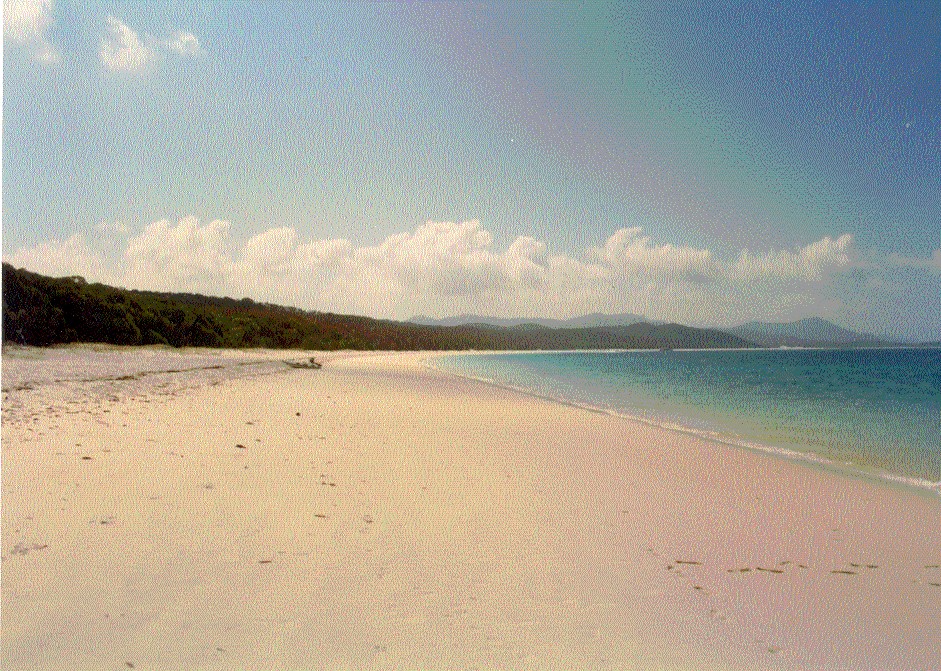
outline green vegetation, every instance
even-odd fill
[[[654,348],[712,348],[749,347],[752,343],[727,333],[675,325],[632,324],[627,326],[555,329],[532,325],[509,328],[483,325],[429,326],[329,313],[311,312],[244,299],[209,297],[196,294],[172,294],[121,289],[86,281],[80,277],[50,278],[3,264],[2,292],[3,342],[41,346],[77,342],[97,342],[124,345],[164,344],[174,346],[327,350],[346,349],[374,350],[561,349]]]

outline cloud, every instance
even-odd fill
[[[164,219],[148,225],[143,232],[129,239],[124,254],[128,286],[167,291],[210,291],[227,288],[228,280],[232,274],[231,246],[228,222],[216,220],[202,226],[194,216],[182,218],[176,226]]]
[[[888,262],[891,267],[929,270],[936,273],[941,273],[941,248],[933,251],[931,257],[910,257],[894,253],[889,254],[887,258]]]
[[[163,45],[166,49],[182,56],[197,56],[205,53],[200,45],[196,36],[191,33],[183,31],[178,31],[170,39],[163,42]]]
[[[146,71],[152,65],[169,53],[182,57],[196,57],[205,53],[194,34],[184,31],[177,31],[167,40],[157,40],[150,37],[141,38],[138,33],[113,15],[106,18],[106,32],[101,38],[99,55],[103,66],[110,72],[120,72],[140,74]]]
[[[233,237],[229,223],[218,219],[203,224],[193,216],[176,221],[158,220],[125,240],[117,258],[92,252],[78,235],[62,243],[49,242],[14,253],[9,262],[46,274],[75,274],[134,288],[248,297],[310,309],[405,319],[415,314],[444,315],[475,313],[497,316],[570,316],[592,312],[636,312],[655,318],[696,324],[788,317],[819,306],[832,277],[851,267],[852,237],[824,238],[794,250],[772,250],[758,254],[744,252],[726,261],[707,249],[656,243],[639,228],[623,228],[581,254],[552,254],[541,240],[522,235],[501,250],[479,222],[427,222],[408,232],[391,235],[377,244],[358,246],[345,239],[301,240],[293,227],[272,228],[241,242]]]
[[[51,0],[4,0],[3,9],[4,39],[27,50],[33,59],[47,65],[58,63],[61,59],[60,55],[48,40],[47,33],[53,21]]]
[[[91,249],[81,235],[74,235],[63,241],[53,240],[40,243],[34,247],[16,251],[12,256],[4,260],[16,267],[26,268],[43,274],[57,277],[79,275],[106,283],[115,283],[118,279],[102,256]]]
[[[99,56],[106,69],[111,72],[119,72],[140,73],[156,60],[156,52],[151,48],[145,45],[135,31],[118,19],[109,15],[106,20],[106,34],[101,37]]]
[[[619,230],[609,237],[603,248],[597,250],[598,256],[627,275],[645,275],[704,279],[714,275],[720,270],[709,250],[674,246],[669,244],[653,245],[649,236],[642,236],[642,228],[634,227]]]
[[[743,278],[753,278],[772,277],[805,280],[818,280],[829,270],[846,267],[850,262],[848,252],[852,243],[852,235],[845,234],[835,239],[827,237],[801,248],[794,252],[782,250],[759,255],[753,255],[743,250],[733,268],[733,274]]]

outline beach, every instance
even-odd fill
[[[251,353],[198,361],[184,384],[179,371],[78,376],[66,384],[9,384],[5,352],[2,441],[2,668],[6,669],[473,669],[941,669],[941,497],[863,479],[431,370],[428,353],[268,353],[258,362],[226,374]],[[288,368],[280,359],[313,355],[325,365],[318,370]]]

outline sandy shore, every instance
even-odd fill
[[[126,379],[95,383],[113,390],[82,397],[79,386],[5,391],[2,442],[2,669],[460,669],[941,669],[941,498],[859,480],[430,371],[412,354],[328,358],[323,370],[282,370],[173,388],[145,387],[122,393]]]

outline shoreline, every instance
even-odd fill
[[[524,387],[484,377],[443,368],[436,368],[430,363],[425,363],[431,370],[564,405],[611,416],[726,446],[772,456],[809,468],[814,468],[851,479],[861,479],[871,483],[935,498],[941,497],[941,482],[850,462],[840,462],[816,453],[747,439],[719,430],[702,429],[690,424],[684,424],[681,418],[677,421],[651,417],[543,393]],[[546,351],[532,352],[526,351],[512,352],[494,351],[469,353],[465,352],[435,352],[426,354],[426,362],[438,358],[454,356],[548,353],[597,353],[602,352],[621,353],[653,353],[659,350],[571,350],[566,352]],[[671,350],[679,352],[745,351],[777,351],[778,348],[760,348],[745,350]],[[867,349],[905,349],[893,347]],[[819,348],[788,348],[806,350]]]
[[[427,353],[311,354],[326,362],[321,370],[292,370],[161,393],[74,400],[50,410],[34,389],[30,414],[3,423],[3,666],[13,668],[232,668],[400,668],[933,669],[941,665],[941,538],[941,503],[923,496],[827,473],[761,454],[476,382],[426,368]]]

